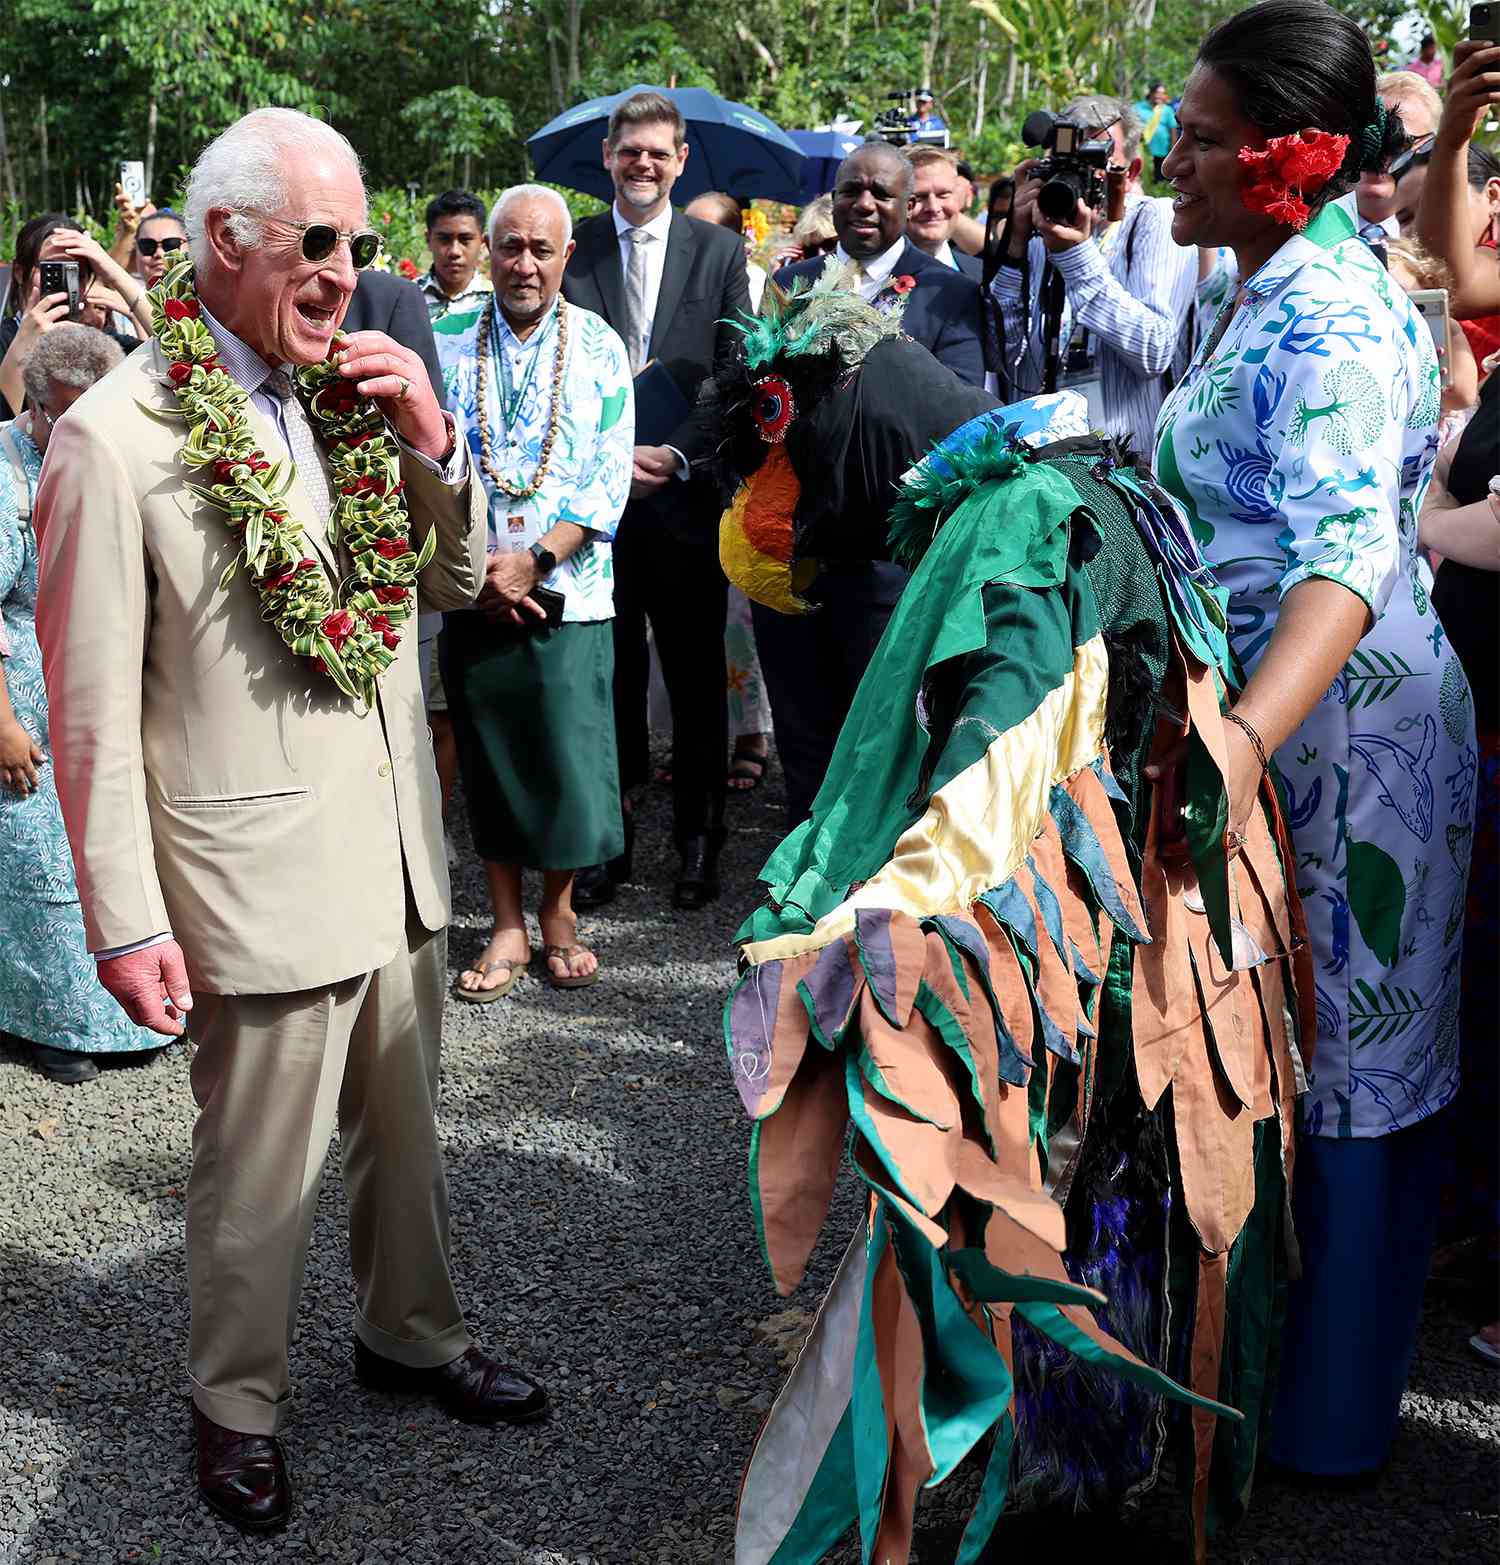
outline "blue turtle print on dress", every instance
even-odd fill
[[[1163,405],[1157,431],[1157,476],[1181,500],[1205,555],[1229,592],[1230,643],[1247,678],[1265,652],[1285,593],[1312,576],[1338,581],[1367,604],[1375,621],[1306,722],[1277,753],[1316,966],[1318,1032],[1304,1107],[1307,1134],[1376,1137],[1421,1120],[1450,1102],[1457,1088],[1457,982],[1476,762],[1470,692],[1430,605],[1431,570],[1417,552],[1416,519],[1437,448],[1438,372],[1429,337],[1409,301],[1357,236],[1352,194],[1328,205],[1249,279],[1241,308],[1227,304],[1187,374]]]

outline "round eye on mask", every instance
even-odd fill
[[[780,443],[797,412],[791,386],[780,376],[766,376],[754,382],[755,399],[752,404],[751,413],[758,433],[763,441],[772,444]]]

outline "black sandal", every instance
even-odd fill
[[[743,749],[738,743],[732,755],[727,781],[730,791],[738,793],[749,793],[759,786],[766,772],[769,752]]]

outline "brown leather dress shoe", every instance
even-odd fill
[[[453,1417],[478,1424],[531,1422],[545,1415],[551,1405],[544,1388],[518,1371],[487,1357],[475,1346],[450,1363],[427,1369],[407,1367],[376,1354],[356,1337],[354,1354],[356,1377],[362,1385],[373,1390],[430,1396]]]
[[[247,1434],[221,1427],[193,1406],[196,1447],[196,1467],[199,1492],[212,1511],[235,1526],[253,1532],[269,1531],[284,1526],[292,1510],[292,1491],[280,1442],[274,1437]]]

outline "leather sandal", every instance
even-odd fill
[[[564,990],[588,987],[598,982],[602,970],[598,966],[588,974],[558,977],[547,964],[546,970],[549,983],[555,989]],[[566,946],[548,944],[543,946],[543,962],[548,963],[551,958],[559,958],[566,966],[571,966],[571,958],[575,952],[588,950],[576,941]]]
[[[470,965],[460,976],[460,982],[455,984],[453,992],[459,1000],[474,1004],[486,1004],[495,1002],[507,995],[515,986],[528,967],[532,954],[529,949],[526,957],[519,959],[498,958],[489,962],[480,961]],[[490,973],[501,967],[510,969],[505,978],[498,984],[489,988],[468,989],[462,986],[461,977],[470,972],[482,980]]]

